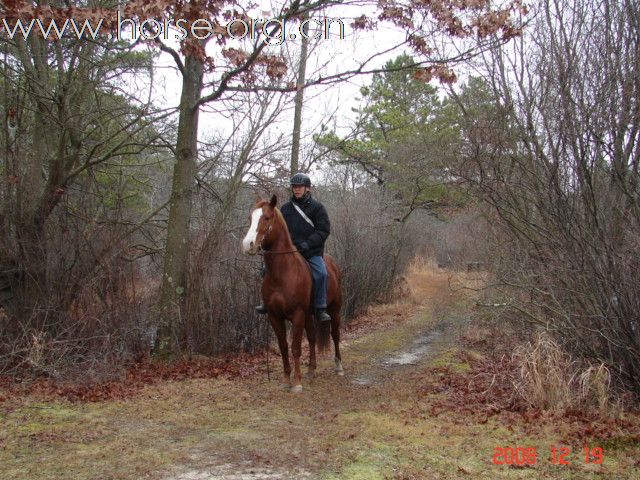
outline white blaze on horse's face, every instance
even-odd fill
[[[253,255],[258,252],[259,246],[257,243],[258,225],[263,212],[262,213],[262,208],[257,208],[252,212],[251,217],[251,224],[247,233],[242,242],[243,249],[244,253]]]

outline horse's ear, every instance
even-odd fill
[[[277,204],[277,196],[275,194],[271,197],[270,204],[271,208],[275,208],[275,207]]]

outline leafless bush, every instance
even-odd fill
[[[33,311],[31,318],[19,320],[3,311],[0,318],[0,374],[22,376],[43,376],[60,379],[95,380],[119,374],[123,364],[138,356],[148,354],[150,344],[149,333],[146,323],[146,313],[152,301],[148,283],[144,288],[136,270],[131,264],[115,262],[110,270],[101,272],[88,283],[76,287],[71,300],[56,301],[57,309],[51,303]]]
[[[512,44],[511,50],[494,50],[487,60],[487,84],[494,101],[466,110],[464,162],[458,170],[475,192],[492,210],[487,213],[496,247],[493,268],[500,293],[521,318],[546,329],[563,349],[586,363],[605,364],[618,386],[640,392],[640,277],[637,273],[640,268],[640,192],[638,168],[640,118],[637,114],[640,93],[636,67],[640,62],[638,9],[634,2],[574,0],[566,4],[542,1],[539,14],[521,40]]]
[[[246,231],[248,211],[255,200],[255,191],[231,180],[217,178],[212,182],[217,190],[225,192],[226,201],[221,203],[204,193],[197,199],[201,213],[198,230],[194,236],[188,279],[186,319],[182,329],[183,336],[180,340],[185,350],[196,354],[211,355],[227,351],[254,351],[265,346],[268,341],[271,327],[265,317],[255,313],[255,307],[260,301],[262,257],[249,257],[241,252],[240,241]]]
[[[415,211],[407,223],[409,242],[409,250],[419,252],[424,258],[433,258],[438,266],[460,270],[465,270],[468,263],[476,263],[485,267],[489,260],[486,220],[477,208],[470,208],[464,211],[454,212],[445,216],[437,217],[426,211]]]
[[[197,289],[190,289],[188,305],[187,341],[190,351],[200,354],[211,355],[226,351],[252,351],[267,345],[271,327],[264,316],[255,314],[255,306],[260,303],[259,294],[261,262],[259,258],[251,258],[240,252],[239,243],[233,236],[228,235],[219,242],[219,248],[208,257],[206,265],[193,265],[190,274],[190,284]]]
[[[359,310],[377,300],[390,289],[396,276],[401,272],[408,259],[406,252],[407,242],[406,230],[403,224],[394,220],[393,211],[390,207],[389,202],[380,191],[365,188],[354,192],[324,192],[324,201],[330,212],[332,231],[326,250],[335,257],[343,273],[344,313],[347,317],[353,316]]]

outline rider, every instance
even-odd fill
[[[303,173],[296,173],[290,180],[290,185],[292,189],[292,196],[289,202],[285,203],[280,209],[289,230],[293,243],[309,264],[312,271],[314,290],[314,304],[317,319],[322,322],[330,322],[331,318],[326,311],[327,298],[328,273],[323,257],[325,242],[330,232],[330,223],[325,207],[317,200],[311,196],[311,181],[309,176]],[[266,313],[266,308],[262,305],[255,308],[258,313]]]

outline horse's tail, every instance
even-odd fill
[[[315,333],[317,349],[319,353],[323,353],[330,349],[331,332],[331,322],[328,321],[324,322],[320,322],[316,317],[315,322]]]

